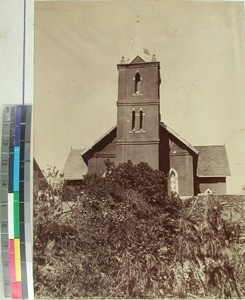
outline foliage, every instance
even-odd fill
[[[33,173],[34,189],[33,191],[34,197],[37,197],[39,191],[44,191],[47,187],[48,189],[48,184],[46,179],[40,168],[37,163],[35,159],[34,158],[33,167]]]
[[[62,191],[65,182],[64,179],[64,174],[59,172],[59,170],[55,167],[48,165],[46,171],[43,171],[45,177],[47,182],[48,182],[50,191],[53,191],[55,195],[60,195]]]
[[[205,297],[209,298],[230,297],[238,297],[244,295],[244,268],[238,266],[244,263],[244,248],[238,237],[240,230],[236,224],[245,224],[241,219],[228,218],[223,204],[209,196],[201,202],[196,198],[190,199],[182,203],[177,195],[167,196],[164,187],[166,183],[164,173],[152,170],[147,164],[141,163],[135,166],[130,162],[109,169],[106,176],[90,175],[85,176],[82,186],[82,194],[79,190],[79,201],[63,201],[62,196],[65,184],[60,185],[60,191],[45,193],[43,199],[36,200],[34,207],[34,269],[36,297],[48,296],[56,298],[99,297],[149,298],[158,297]]]
[[[67,182],[65,182],[62,188],[61,195],[62,201],[76,201],[80,199],[81,191],[82,193],[81,186],[77,185],[73,185]]]
[[[178,279],[178,283],[181,288],[181,293],[187,296],[188,291],[202,297],[209,297],[224,298],[231,297],[240,298],[240,294],[235,276],[235,266],[234,255],[235,251],[233,241],[234,235],[233,230],[233,226],[227,222],[222,217],[222,207],[217,198],[207,195],[204,207],[203,217],[201,222],[196,222],[192,214],[185,215],[180,221],[179,230],[179,235],[177,239],[176,250],[176,258],[175,275]]]
[[[115,201],[122,202],[128,190],[134,190],[141,194],[145,201],[149,202],[152,205],[157,205],[161,206],[163,210],[174,216],[179,213],[182,203],[175,197],[167,197],[166,177],[163,172],[154,170],[146,163],[142,162],[134,166],[130,160],[126,163],[121,164],[115,168],[112,168],[110,172],[108,172],[106,177],[102,177],[98,174],[86,175],[83,182],[83,188],[90,196],[101,197],[111,196]]]
[[[242,187],[242,193],[245,194],[245,184],[243,184]]]

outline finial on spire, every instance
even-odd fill
[[[120,62],[120,64],[124,64],[125,62],[124,56],[122,56],[122,58]]]
[[[130,63],[138,56],[143,60],[146,62],[155,61],[155,56],[152,61],[152,58],[149,52],[146,48],[144,48],[141,38],[140,31],[140,15],[136,15],[136,23],[134,35],[132,40],[131,49],[130,53],[122,59],[121,63]]]
[[[135,32],[132,44],[132,52],[134,52],[141,51],[141,50],[143,47],[141,39],[140,30],[140,21],[138,20],[137,19],[136,24]]]
[[[157,61],[154,53],[151,60],[152,62],[156,62]]]

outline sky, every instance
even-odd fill
[[[35,3],[35,49],[34,72],[34,156],[43,170],[49,164],[62,170],[71,148],[88,148],[107,131],[116,124],[116,106],[118,87],[118,78],[117,65],[123,56],[129,54],[138,14],[140,20],[142,41],[145,48],[155,55],[161,66],[161,80],[160,99],[161,120],[193,145],[210,145],[225,144],[228,156],[232,176],[228,180],[227,193],[239,193],[245,181],[245,76],[244,17],[243,2],[191,2],[178,0],[164,1],[146,0],[135,1],[43,1]]]

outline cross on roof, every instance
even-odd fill
[[[140,16],[138,14],[136,17],[136,23],[134,35],[131,44],[131,50],[129,54],[128,55],[124,57],[123,61],[126,63],[130,63],[138,56],[142,58],[145,62],[148,62],[152,60],[149,52],[143,45],[140,32],[140,19],[139,21]]]

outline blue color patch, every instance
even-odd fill
[[[21,106],[17,106],[16,112],[15,133],[15,146],[20,146],[20,142],[21,126]]]

